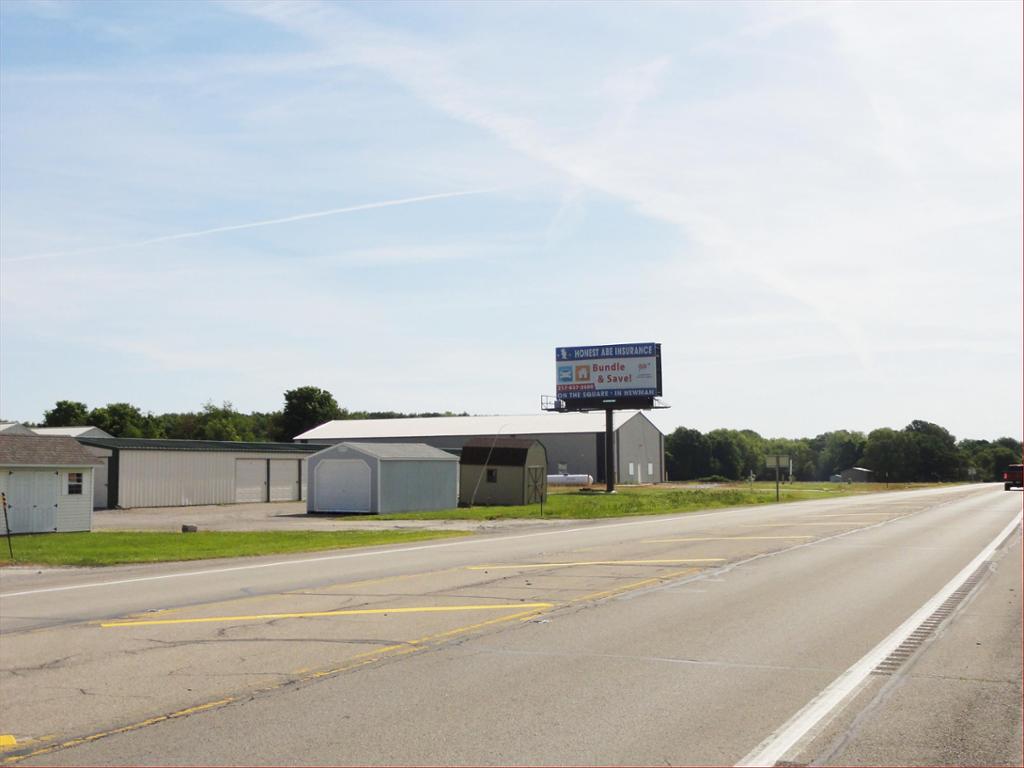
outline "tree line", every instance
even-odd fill
[[[208,401],[198,412],[153,414],[130,403],[112,403],[90,409],[85,403],[69,400],[59,400],[53,409],[45,411],[41,426],[53,427],[76,426],[95,426],[115,437],[260,442],[290,442],[294,437],[327,421],[341,419],[373,419],[465,415],[448,412],[404,413],[392,411],[353,411],[340,407],[331,392],[312,386],[304,386],[284,392],[284,406],[280,411],[244,413],[237,411],[230,402],[224,401],[220,406]]]
[[[872,470],[877,482],[917,482],[973,480],[998,480],[1007,465],[1021,462],[1022,443],[1008,436],[992,440],[957,440],[943,426],[917,419],[900,430],[881,428],[868,433],[840,430],[824,433],[812,438],[765,438],[751,430],[716,429],[706,433],[680,426],[665,438],[667,472],[670,480],[689,480],[714,477],[736,480],[748,478],[752,472],[760,478],[774,477],[774,471],[765,470],[765,456],[780,453],[792,458],[794,480],[827,480],[834,474],[858,465]],[[465,415],[450,412],[404,413],[392,411],[353,411],[340,407],[331,392],[312,386],[305,386],[286,391],[281,411],[240,413],[227,401],[218,406],[209,401],[197,412],[153,414],[128,403],[112,403],[91,409],[84,403],[63,399],[44,414],[42,426],[95,426],[117,437],[132,437],[262,442],[271,441],[289,442],[297,435],[333,419],[373,419]]]
[[[774,470],[765,469],[765,457],[774,454],[788,455],[792,460],[794,480],[823,481],[844,470],[857,466],[872,470],[876,482],[920,482],[982,480],[1000,480],[1007,465],[1022,462],[1022,443],[1012,437],[1002,437],[995,440],[957,440],[948,430],[931,422],[916,420],[899,430],[880,428],[867,433],[843,430],[823,433],[813,438],[765,438],[751,430],[716,429],[706,433],[683,427],[678,428],[665,438],[667,472],[670,480],[687,480],[716,477],[733,480],[746,479],[752,473],[763,479],[774,477]]]

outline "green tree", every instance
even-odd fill
[[[333,395],[328,391],[312,386],[305,386],[284,392],[285,405],[280,420],[280,440],[290,441],[298,435],[328,421],[346,418],[347,411],[339,407]]]
[[[1003,445],[994,445],[985,456],[985,460],[979,473],[981,475],[980,480],[1003,480],[1003,474],[1009,465],[1021,463],[1021,454]]]
[[[737,433],[724,429],[712,430],[707,435],[711,450],[711,458],[710,467],[712,474],[720,475],[730,479],[740,479],[744,461],[742,449]]]
[[[61,400],[56,402],[55,407],[51,410],[44,412],[44,420],[43,425],[48,427],[89,426],[88,420],[89,412],[86,404],[81,402],[68,400]]]
[[[912,480],[919,464],[917,445],[906,433],[888,428],[882,428],[871,431],[864,449],[863,462],[866,467],[873,470],[875,480],[879,482],[904,482]]]
[[[210,402],[205,403],[202,410],[197,416],[196,433],[198,439],[222,441],[254,441],[255,437],[251,428],[251,418],[237,412],[230,401],[224,401],[221,406],[217,406]]]
[[[146,437],[147,427],[147,420],[136,406],[126,403],[110,403],[103,407],[94,408],[88,415],[88,422],[116,437]]]
[[[710,475],[711,448],[709,440],[698,430],[682,427],[678,427],[665,438],[666,460],[668,476],[671,480],[689,480]]]
[[[864,434],[856,431],[838,430],[833,432],[826,433],[818,438],[824,438],[822,447],[818,456],[818,480],[827,480],[832,475],[857,465],[861,458],[866,442]]]
[[[911,479],[923,481],[953,481],[959,478],[959,458],[956,446],[955,437],[942,427],[936,424],[921,420],[914,420],[904,428],[904,432],[909,435],[917,449],[918,463]]]

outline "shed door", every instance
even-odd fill
[[[299,469],[300,461],[293,459],[271,459],[270,464],[270,501],[294,501],[300,498],[299,479]]]
[[[236,459],[235,488],[235,502],[262,502],[267,500],[267,459]]]
[[[51,532],[56,530],[56,516],[59,497],[59,473],[52,471],[41,471],[24,470],[10,472],[8,479],[8,521],[12,533],[26,533]]]
[[[371,473],[369,465],[361,460],[351,460],[323,459],[314,468],[314,511],[335,511],[370,512]]]
[[[528,466],[526,469],[526,476],[527,490],[525,503],[528,504],[540,503],[546,500],[547,482],[547,466],[539,465],[537,466]]]
[[[93,503],[94,509],[108,509],[108,457],[101,458],[102,465],[95,467],[93,478],[93,493],[94,499]]]

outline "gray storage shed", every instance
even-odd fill
[[[0,491],[7,497],[9,533],[30,533],[87,531],[91,529],[93,506],[93,470],[99,462],[72,438],[14,434],[0,434]],[[0,517],[0,530],[4,520]]]
[[[545,448],[540,441],[498,437],[475,438],[468,441],[463,447],[460,459],[460,504],[464,506],[481,505],[522,505],[542,502],[546,499],[547,457]]]
[[[358,443],[344,442],[323,449],[308,458],[308,512],[347,512],[380,513],[449,509],[458,505],[458,456],[424,444],[408,443]]]

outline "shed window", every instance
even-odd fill
[[[653,477],[654,471],[654,467],[653,463],[649,462],[648,461],[647,468],[647,473],[649,477]]]
[[[486,479],[488,483],[497,483],[497,469],[489,468],[486,471]]]
[[[633,462],[628,463],[628,475],[631,477],[635,475],[635,466]]]
[[[83,492],[83,473],[79,472],[69,472],[67,475],[67,495],[81,495]]]

